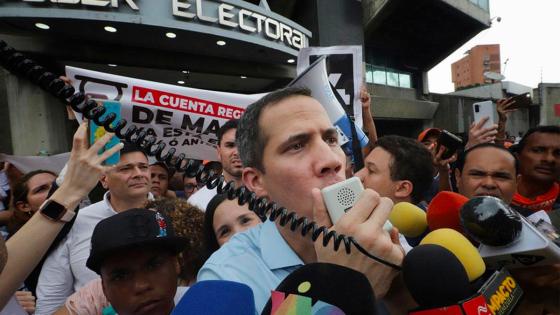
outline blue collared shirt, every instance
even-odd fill
[[[208,259],[197,275],[198,281],[211,280],[226,280],[239,282],[248,285],[254,293],[256,310],[260,314],[271,295],[271,291],[275,289],[290,273],[302,266],[303,262],[282,237],[273,221],[267,221],[245,232],[237,234],[233,237]]]

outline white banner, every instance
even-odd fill
[[[327,56],[327,72],[329,81],[344,104],[344,109],[347,114],[354,118],[354,122],[358,127],[363,128],[363,124],[360,97],[360,87],[364,84],[362,60],[362,46],[354,46],[309,47],[301,49],[298,56],[297,71],[298,75],[304,71],[316,60],[321,56]]]
[[[207,160],[217,160],[217,131],[225,122],[231,119],[239,119],[247,106],[266,94],[255,94],[247,95],[190,88],[137,79],[67,66],[65,75],[71,80],[74,87],[92,98],[117,101],[121,103],[121,116],[129,123],[125,129],[132,123],[158,138],[166,144],[165,152],[171,147],[176,148],[178,153],[185,153],[188,158]],[[80,121],[82,116],[76,112],[76,116]]]
[[[59,174],[62,169],[68,161],[70,154],[70,152],[49,156],[21,156],[9,155],[0,153],[0,161],[5,161],[9,162],[24,174],[34,170],[42,169],[43,170],[48,170]]]

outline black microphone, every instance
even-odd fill
[[[377,314],[373,290],[367,278],[361,273],[352,269],[338,265],[326,263],[314,263],[305,265],[293,272],[284,279],[273,292],[261,315],[296,314],[320,314],[373,315]]]
[[[460,216],[461,223],[466,233],[473,239],[480,243],[479,252],[487,265],[499,268],[504,267],[513,268],[560,263],[560,247],[548,237],[542,233],[529,221],[498,198],[492,197],[478,197],[470,200],[461,207]]]

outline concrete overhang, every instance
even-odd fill
[[[372,111],[375,118],[398,119],[413,119],[428,120],[433,119],[435,113],[438,107],[438,103],[429,101],[415,100],[394,98],[375,96],[372,97]]]
[[[395,68],[428,71],[477,34],[490,26],[490,20],[489,13],[473,4],[468,0],[420,0],[416,1],[396,0],[363,0],[364,9],[365,43],[372,52],[375,58],[379,56],[386,60],[387,65]]]

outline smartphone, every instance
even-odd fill
[[[99,106],[105,107],[106,111],[101,117],[102,121],[109,113],[115,113],[116,115],[115,123],[121,119],[121,103],[114,101],[101,100],[95,99]],[[89,121],[89,140],[90,146],[98,139],[104,136],[106,132],[104,126],[99,126],[92,121]],[[120,140],[117,136],[113,136],[110,140],[97,154],[100,154],[118,144],[119,144]],[[118,163],[120,159],[120,152],[117,152],[104,161],[104,165],[114,165]]]
[[[439,136],[437,141],[436,152],[439,152],[441,146],[443,145],[446,149],[442,155],[442,159],[445,160],[451,158],[463,144],[463,142],[461,138],[446,130],[442,130]]]
[[[352,177],[346,180],[326,187],[320,190],[332,223],[334,224],[348,211],[355,205],[364,189],[359,177]],[[387,220],[384,225],[384,230],[391,231],[393,225]]]
[[[484,128],[488,128],[492,126],[495,122],[494,117],[494,111],[495,113],[494,105],[492,101],[485,101],[481,102],[478,102],[473,104],[473,109],[474,119],[475,123],[477,123],[485,117],[489,118],[485,123],[483,126]]]
[[[514,103],[511,105],[509,109],[515,109],[524,108],[530,106],[532,103],[531,97],[530,93],[522,93],[524,94],[520,94],[513,97],[512,100]]]

